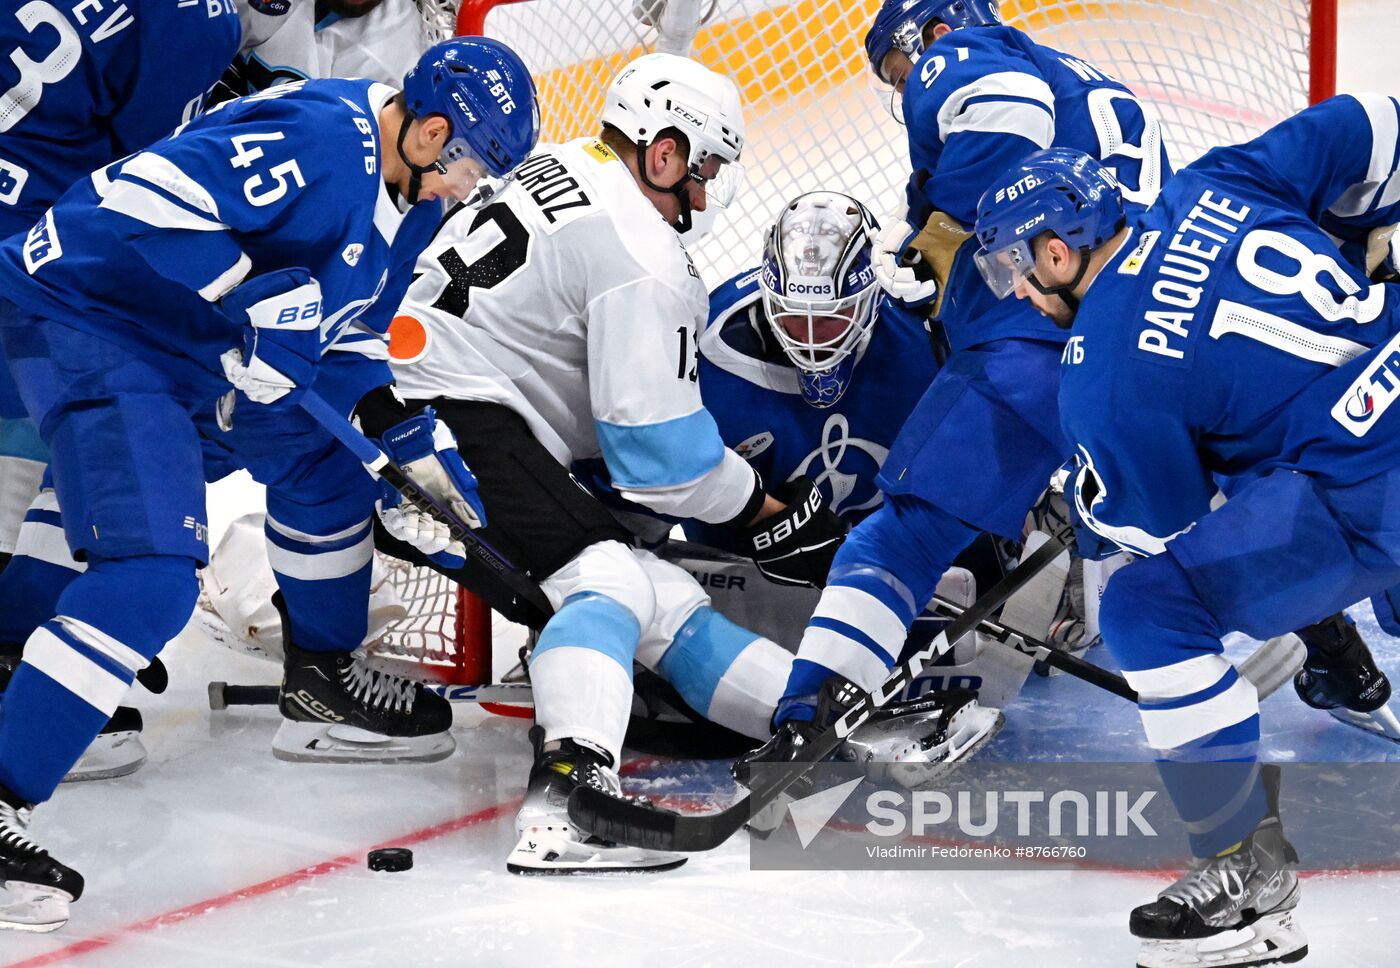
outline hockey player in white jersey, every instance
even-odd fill
[[[581,782],[614,788],[630,708],[633,659],[674,682],[704,683],[689,699],[708,718],[754,737],[763,736],[792,656],[779,646],[733,625],[709,607],[705,592],[687,572],[631,547],[631,536],[568,472],[574,460],[601,456],[623,495],[661,513],[745,528],[749,551],[773,574],[801,575],[824,565],[843,528],[808,481],[798,487],[788,506],[766,494],[759,478],[722,440],[696,386],[695,334],[707,313],[706,291],[677,234],[696,212],[731,198],[744,141],[739,93],[731,81],[683,57],[651,53],[628,64],[607,88],[602,136],[544,148],[529,160],[497,205],[453,214],[418,262],[416,279],[391,331],[391,353],[398,390],[413,403],[428,402],[456,433],[492,516],[482,536],[540,582],[555,612],[541,633],[529,666],[536,704],[535,763],[517,825],[520,838],[506,865],[516,873],[674,867],[683,857],[598,842],[572,828],[564,806],[568,792]]]

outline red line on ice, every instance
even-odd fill
[[[300,884],[321,876],[363,864],[368,849],[345,854],[242,888],[123,926],[44,954],[10,964],[5,968],[37,968],[66,961],[94,951],[102,950],[131,936],[179,923]],[[518,799],[502,803],[374,845],[378,847],[408,847],[441,837],[463,829],[494,820],[518,807]],[[77,905],[78,917],[82,917],[82,905]]]

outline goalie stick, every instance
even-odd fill
[[[313,391],[306,391],[299,406],[359,459],[368,472],[381,478],[398,491],[408,503],[448,526],[451,537],[462,544],[468,556],[483,566],[519,599],[545,616],[552,615],[553,609],[539,585],[481,538],[454,514],[420,488],[371,440],[362,433],[344,416]]]
[[[586,831],[610,841],[656,850],[694,852],[714,849],[743,827],[753,813],[769,804],[817,764],[834,753],[841,742],[922,673],[935,657],[949,650],[952,644],[973,630],[1018,589],[1052,562],[1072,540],[1073,530],[1068,525],[1057,532],[934,638],[929,644],[894,669],[889,677],[871,694],[852,689],[852,704],[838,720],[799,749],[796,760],[771,765],[750,793],[731,806],[716,813],[694,816],[679,815],[587,786],[579,786],[569,795],[568,810],[571,821]]]

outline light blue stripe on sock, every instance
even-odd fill
[[[613,599],[594,592],[582,592],[569,597],[541,633],[532,656],[532,662],[551,649],[563,647],[587,648],[603,653],[616,661],[631,678],[633,660],[640,635],[640,625],[632,612]]]
[[[756,634],[735,624],[709,606],[702,606],[684,623],[658,664],[658,670],[692,708],[703,715],[707,715],[716,689],[726,673],[741,653],[758,638]]]

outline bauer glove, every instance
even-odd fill
[[[321,287],[305,268],[288,268],[260,275],[242,283],[219,302],[223,312],[236,323],[244,327],[244,346],[227,351],[220,357],[226,379],[253,402],[281,409],[293,406],[313,381],[321,350]]]
[[[786,508],[747,527],[743,534],[750,555],[764,575],[774,582],[815,587],[824,587],[834,557],[850,527],[827,506],[820,491],[808,477],[800,477],[784,485],[774,496],[787,504]]]
[[[379,441],[388,456],[414,483],[471,529],[481,528],[487,520],[484,507],[479,497],[477,480],[461,459],[452,430],[436,419],[432,407],[425,407],[420,413],[388,429]],[[448,569],[460,568],[465,562],[465,550],[461,542],[451,539],[449,525],[403,500],[399,492],[385,483],[381,483],[381,497],[375,504],[381,520],[390,535],[416,548],[435,564]]]

